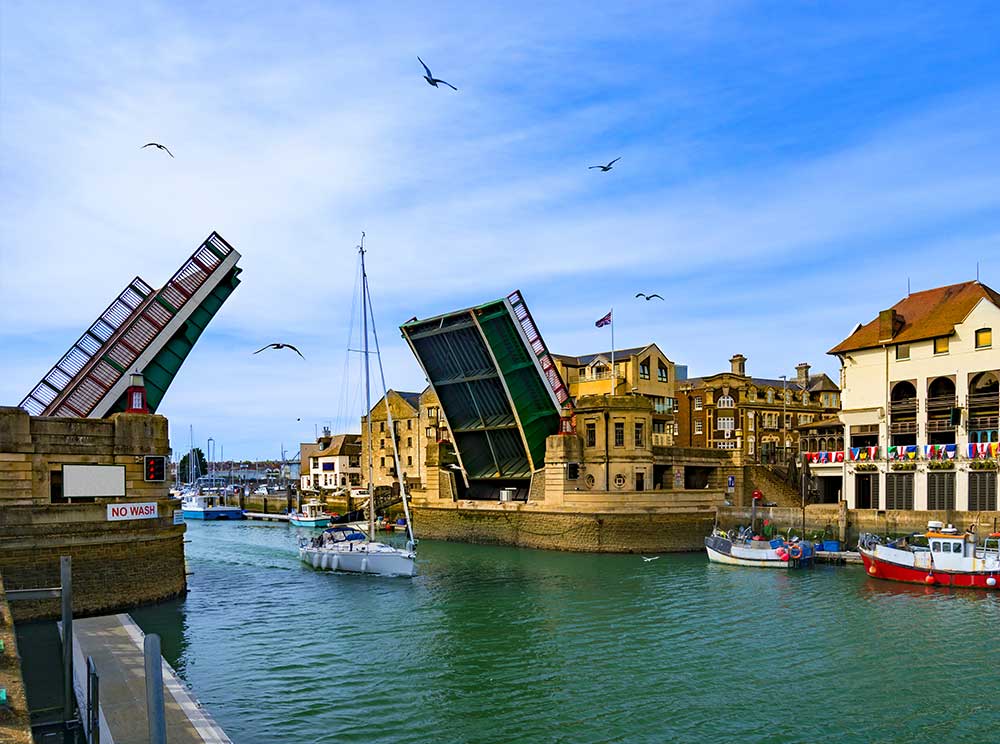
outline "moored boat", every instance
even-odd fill
[[[293,526],[318,528],[330,526],[331,520],[329,515],[325,513],[323,504],[317,500],[313,499],[301,505],[301,511],[289,513],[289,521]]]
[[[887,580],[936,586],[961,587],[995,590],[1000,586],[1000,533],[992,533],[986,537],[982,547],[978,547],[974,531],[959,532],[955,527],[931,520],[925,533],[917,533],[885,542],[876,535],[864,534],[860,535],[858,548],[867,573],[873,577]]]
[[[759,535],[754,535],[750,529],[739,531],[732,530],[728,533],[715,529],[711,535],[705,538],[705,547],[710,561],[724,564],[751,567],[786,569],[810,564],[815,554],[812,544],[807,541],[797,541],[787,542],[781,537],[768,540]]]
[[[243,519],[243,511],[238,507],[224,505],[220,496],[209,494],[188,494],[182,499],[181,510],[184,518],[189,519],[214,520],[238,520]]]

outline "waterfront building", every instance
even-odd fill
[[[1000,351],[993,343],[993,331],[1000,326],[1000,294],[976,280],[912,293],[864,324],[828,352],[840,359],[843,394],[842,435],[846,450],[843,464],[821,464],[813,470],[840,469],[844,477],[844,494],[850,509],[995,511],[997,507],[997,444],[998,440]]]
[[[448,428],[437,397],[433,390],[429,387],[420,393],[390,390],[387,394],[393,421],[394,434],[399,454],[402,475],[408,488],[418,488],[424,483],[426,476],[426,450],[428,443],[450,440]],[[374,405],[370,414],[372,422],[373,461],[374,487],[394,487],[398,482],[386,407],[386,398],[384,397]],[[364,415],[361,419],[361,441],[360,462],[363,482],[367,479],[368,456],[368,417]]]
[[[747,357],[736,353],[730,360],[730,371],[685,380],[678,385],[675,443],[682,446],[729,450],[740,453],[744,462],[783,464],[799,453],[799,427],[835,414],[840,409],[840,389],[826,373],[812,374],[808,362],[797,365],[795,375],[772,379],[753,377],[746,373]]]
[[[340,434],[329,438],[326,448],[318,449],[318,444],[307,443],[310,453],[306,455],[308,470],[300,479],[302,490],[317,492],[338,491],[362,485],[361,450],[361,436],[357,434]]]
[[[610,394],[619,395],[640,395],[650,400],[653,408],[653,418],[650,431],[651,442],[659,446],[673,445],[675,431],[676,391],[679,380],[683,381],[687,372],[686,366],[677,365],[664,354],[654,342],[645,346],[578,356],[553,354],[552,358],[572,399],[577,400],[585,396]],[[614,370],[612,370],[612,356],[614,360]]]

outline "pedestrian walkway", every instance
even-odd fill
[[[142,632],[127,613],[75,620],[73,621],[74,657],[74,685],[80,710],[86,710],[86,657],[92,657],[99,677],[100,744],[149,744]],[[231,740],[190,693],[167,662],[162,661],[167,739],[172,744],[192,742],[208,742],[212,744],[231,744]]]

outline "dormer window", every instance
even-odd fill
[[[992,344],[992,328],[980,328],[975,333],[975,348],[978,349],[991,348]]]

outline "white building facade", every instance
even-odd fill
[[[843,497],[851,509],[996,511],[998,499],[997,485],[1000,350],[992,340],[1000,324],[1000,294],[976,281],[913,293],[855,332],[829,352],[841,360],[843,451],[825,454],[812,468],[817,475],[840,470],[843,480]]]
[[[301,475],[301,490],[320,492],[347,489],[361,484],[361,452],[360,435],[349,434],[333,436],[328,447],[308,455],[308,472]]]

